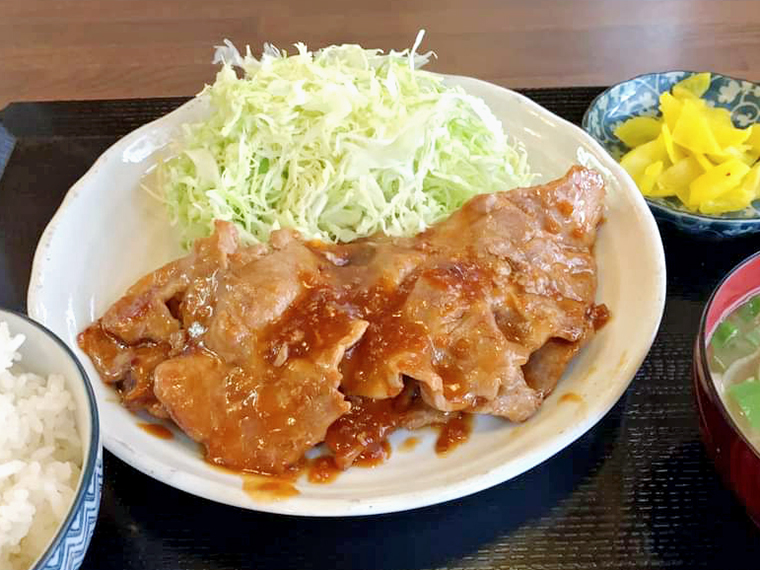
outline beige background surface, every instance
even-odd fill
[[[265,40],[282,47],[302,40],[313,48],[339,42],[359,42],[366,47],[403,48],[411,44],[419,27],[429,31],[423,49],[434,49],[439,57],[430,69],[470,75],[511,87],[606,84],[643,72],[679,68],[714,70],[760,81],[760,3],[756,0],[315,0],[0,0],[0,107],[14,100],[121,98],[194,94],[213,78],[212,47],[226,37],[240,45],[249,44],[257,51]]]

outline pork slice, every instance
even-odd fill
[[[575,342],[583,335],[586,327],[586,312],[594,300],[596,289],[596,263],[591,250],[603,212],[604,185],[601,176],[592,171],[576,167],[571,169],[565,177],[546,185],[513,191],[499,196],[501,200],[509,202],[509,207],[495,206],[489,214],[490,222],[486,224],[495,231],[504,223],[503,216],[506,211],[515,208],[522,213],[527,229],[521,232],[518,240],[510,239],[508,243],[500,237],[497,241],[485,246],[491,255],[508,262],[512,271],[509,280],[513,292],[512,303],[527,321],[532,322],[531,350],[542,346],[549,338],[556,337]],[[508,250],[515,245],[519,255],[511,255]]]
[[[146,341],[153,342],[169,342],[172,335],[179,331],[181,325],[166,303],[173,297],[186,289],[191,281],[181,261],[175,261],[142,278],[128,292],[106,311],[100,321],[104,330],[130,345]]]
[[[528,360],[529,352],[524,345],[507,339],[498,326],[490,306],[484,299],[465,306],[463,310],[450,321],[441,320],[442,327],[438,330],[431,328],[430,333],[434,358],[430,361],[429,368],[435,375],[434,381],[424,374],[416,376],[409,370],[404,371],[419,381],[422,399],[431,409],[449,413],[459,411],[491,414],[501,416],[511,421],[522,422],[535,412],[542,402],[542,396],[526,383],[522,367]],[[451,303],[442,302],[438,307],[451,307]],[[436,320],[429,318],[425,321],[430,325]]]
[[[422,273],[404,306],[404,312],[410,320],[424,322],[430,342],[429,358],[416,369],[406,368],[401,372],[419,381],[423,400],[431,407],[447,412],[472,409],[478,402],[494,400],[503,384],[514,386],[522,385],[526,393],[533,392],[523,383],[521,367],[528,359],[528,352],[521,344],[509,341],[498,327],[490,303],[491,279],[486,269],[471,262],[439,264]]]
[[[409,246],[409,241],[384,239],[338,246],[341,263],[337,272],[339,280],[349,285],[348,302],[356,308],[357,314],[369,324],[361,339],[347,354],[341,364],[341,371],[343,375],[342,388],[347,395],[381,399],[397,397],[404,389],[403,370],[414,369],[423,374],[421,367],[429,350],[429,344],[423,325],[403,316],[403,305],[410,290],[415,285],[417,272],[426,259],[426,254]]]
[[[609,316],[609,312],[605,305],[592,305],[586,311],[582,333],[571,342],[565,338],[551,338],[542,346],[531,354],[530,358],[523,368],[523,372],[527,383],[544,397],[548,396],[554,389],[572,359],[593,336],[595,332],[605,324]]]
[[[589,292],[587,300],[578,301],[557,296],[545,296],[527,293],[515,284],[504,284],[499,289],[498,299],[492,300],[491,306],[498,326],[506,338],[524,347],[528,354],[541,347],[551,338],[561,338],[571,342],[579,340],[585,333],[588,323],[586,313],[593,299],[593,290]]]
[[[360,286],[365,296],[370,295],[373,291],[394,290],[398,288],[427,260],[428,256],[423,252],[413,248],[409,240],[397,239],[395,240],[375,240],[342,246],[348,253],[348,263],[340,276],[344,279],[350,280],[357,272],[361,272],[360,276],[354,279]],[[372,305],[371,299],[365,299],[370,301],[368,308],[374,311],[382,307]]]
[[[528,295],[557,296],[584,302],[594,289],[596,267],[591,250],[603,212],[604,184],[598,173],[574,166],[563,178],[545,185],[499,193],[475,196],[446,220],[428,230],[420,238],[436,248],[446,251],[467,250],[492,262],[495,277],[502,282],[518,284]]]
[[[191,437],[205,445],[208,460],[235,469],[274,474],[281,474],[298,461],[309,448],[323,440],[328,426],[350,408],[337,388],[341,379],[336,369],[317,366],[306,360],[292,360],[276,370],[262,362],[258,367],[243,368],[231,365],[209,352],[197,351],[162,363],[155,371],[154,391],[157,397],[174,421]]]
[[[477,403],[466,411],[475,413],[488,414],[503,417],[513,422],[521,422],[526,420],[536,412],[543,400],[542,394],[527,384],[522,372],[506,377],[500,386],[497,394],[494,399]]]
[[[219,281],[215,310],[203,340],[205,349],[164,362],[155,371],[154,389],[157,397],[177,424],[192,437],[205,445],[209,460],[234,468],[271,473],[281,473],[300,459],[304,452],[324,439],[328,426],[350,408],[339,388],[341,377],[337,367],[346,350],[362,336],[368,324],[345,307],[337,289],[332,285],[328,262],[310,250],[290,233],[280,234],[271,253],[227,272]]]
[[[143,409],[159,417],[166,417],[165,411],[152,393],[153,369],[171,353],[182,352],[186,339],[184,317],[189,320],[186,326],[190,327],[192,321],[201,318],[203,312],[209,316],[212,310],[215,275],[226,267],[228,255],[237,249],[237,233],[232,224],[217,221],[215,233],[208,238],[197,241],[192,252],[187,256],[168,264],[144,277],[127,290],[124,296],[108,309],[101,319],[78,335],[78,344],[90,357],[105,383],[116,384],[125,406],[134,411]],[[188,307],[182,307],[185,296],[189,299]]]
[[[281,233],[277,239],[279,248],[264,256],[226,272],[221,277],[217,289],[214,313],[204,340],[206,346],[232,364],[244,364],[258,348],[257,340],[260,332],[266,327],[279,319],[302,297],[313,287],[326,284],[322,273],[328,262],[321,259],[288,233]]]
[[[592,307],[596,290],[596,266],[591,249],[602,214],[604,190],[601,176],[581,168],[573,168],[560,180],[538,187],[475,197],[448,219],[420,236],[439,255],[471,259],[476,265],[487,268],[491,279],[490,285],[483,280],[482,296],[494,316],[493,320],[483,316],[473,319],[477,326],[468,325],[468,319],[477,303],[460,303],[460,316],[454,311],[448,314],[461,321],[460,330],[433,316],[452,303],[440,292],[436,302],[431,294],[427,304],[437,307],[422,318],[428,327],[439,322],[451,348],[457,336],[473,342],[476,337],[484,341],[473,353],[483,352],[484,358],[458,361],[441,343],[434,341],[434,354],[440,357],[445,371],[454,371],[447,383],[439,365],[435,370],[441,378],[442,390],[438,390],[435,381],[420,379],[424,397],[431,406],[442,410],[465,409],[476,412],[500,415],[520,422],[536,411],[551,380],[541,383],[538,391],[526,382],[520,367],[526,363],[528,355],[551,341],[549,350],[564,343],[579,347],[588,339],[589,323],[588,309]],[[501,363],[503,372],[494,385],[480,362]],[[470,402],[470,406],[459,408],[459,403],[446,395],[446,383],[466,390],[458,399]],[[575,352],[562,350],[565,366]],[[506,362],[500,356],[511,351],[517,356]],[[495,349],[493,355],[488,355],[486,344]],[[473,386],[490,388],[477,393]],[[535,363],[528,368],[528,374],[533,374]],[[552,376],[556,383],[558,364]]]
[[[563,177],[541,186],[519,189],[506,193],[507,198],[530,217],[536,220],[536,226],[550,234],[558,236],[563,243],[582,248],[590,248],[596,239],[596,230],[603,216],[605,187],[603,178],[598,172],[578,166],[573,166]]]
[[[115,385],[120,395],[122,403],[130,410],[137,411],[144,409],[156,417],[165,418],[166,414],[152,393],[154,367],[167,358],[171,347],[164,343],[147,343],[132,347],[124,344],[95,324],[78,335],[78,345],[89,355],[96,369],[104,382]]]
[[[125,344],[112,335],[105,332],[99,322],[95,322],[77,336],[78,345],[90,358],[101,378],[106,384],[114,384],[122,380],[129,371],[134,352],[133,348]]]
[[[403,375],[407,373],[417,378],[424,378],[431,383],[441,382],[429,365],[429,342],[420,324],[401,318],[396,312],[381,318],[369,321],[362,339],[348,351],[340,364],[343,391],[348,395],[379,399],[393,398],[400,394],[404,388]]]
[[[444,424],[460,412],[445,412],[427,405],[421,398],[402,415],[398,426],[408,430],[416,430],[424,427]]]
[[[145,341],[170,343],[173,335],[179,332],[182,325],[167,303],[177,296],[181,297],[195,279],[207,279],[217,271],[226,267],[228,255],[237,249],[237,232],[231,223],[218,221],[216,225],[216,230],[212,236],[197,241],[191,254],[176,261],[170,263],[140,279],[136,284],[129,288],[125,295],[107,310],[100,322],[104,330],[130,345]]]
[[[564,339],[554,338],[549,340],[540,348],[532,354],[528,362],[522,369],[527,383],[544,397],[548,396],[554,389],[558,381],[564,372],[568,364],[582,346],[582,342],[570,342]]]
[[[156,397],[153,390],[154,371],[157,366],[168,358],[170,347],[165,344],[146,344],[133,349],[134,356],[131,361],[129,370],[120,383],[118,387],[122,402],[125,407],[133,411],[145,410],[152,415],[163,419],[168,417],[166,411]]]

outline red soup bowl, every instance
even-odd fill
[[[700,419],[701,436],[706,447],[726,485],[734,491],[755,523],[760,527],[760,451],[754,447],[739,425],[733,420],[722,399],[708,366],[707,346],[717,325],[729,314],[749,297],[760,292],[760,252],[737,265],[723,280],[711,295],[703,313],[695,346],[693,372],[696,398]]]

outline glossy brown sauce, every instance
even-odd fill
[[[333,423],[327,431],[325,442],[336,457],[337,465],[344,467],[360,451],[371,449],[370,454],[377,454],[383,452],[382,446],[387,436],[398,424],[400,416],[397,399],[378,400],[361,398],[354,398],[352,402],[352,409]],[[366,458],[367,463],[378,460]]]
[[[490,276],[483,265],[470,261],[459,261],[439,265],[427,271],[423,275],[428,281],[442,291],[454,291],[467,300],[471,300],[481,295],[484,288],[484,281]]]
[[[349,333],[351,324],[358,319],[369,321],[369,325],[359,341],[347,350],[339,366],[343,376],[342,384],[348,393],[362,394],[361,388],[370,373],[381,369],[389,354],[403,351],[422,354],[428,350],[429,342],[426,328],[418,322],[412,322],[402,314],[401,309],[417,279],[416,275],[408,277],[400,286],[381,282],[368,288],[364,288],[348,279],[340,286],[327,282],[313,282],[306,278],[301,278],[307,293],[291,306],[282,317],[264,332],[267,359],[277,366],[290,358],[305,358],[313,351],[333,346]],[[360,257],[371,254],[374,248],[367,246],[359,251]]]
[[[301,494],[291,481],[268,476],[244,474],[242,488],[245,493],[254,500],[264,502],[270,502],[283,500]]]
[[[575,209],[573,203],[565,199],[558,199],[553,201],[556,207],[557,211],[565,217],[570,217],[573,213]],[[544,200],[550,204],[552,201],[548,200]]]
[[[463,301],[470,303],[483,297],[492,277],[492,271],[484,264],[465,260],[443,264],[423,273],[429,283],[442,292],[443,309],[448,311],[452,308],[448,304],[458,304]],[[441,379],[443,391],[447,400],[459,403],[467,403],[471,385],[467,380],[467,374],[456,364],[466,358],[473,348],[469,339],[461,338],[448,346],[446,352],[453,356],[453,361],[433,359],[433,368]],[[440,344],[442,339],[437,339],[435,343]]]
[[[206,463],[211,467],[225,474],[233,475],[241,478],[243,491],[252,499],[262,502],[269,502],[283,500],[300,494],[294,483],[304,469],[303,463],[284,474],[280,476],[266,474],[252,473],[231,469],[213,462],[206,459]]]
[[[369,379],[369,374],[383,369],[383,364],[390,354],[407,353],[418,355],[424,360],[431,351],[430,337],[425,325],[407,318],[401,310],[413,286],[421,279],[437,289],[470,301],[482,294],[490,270],[474,262],[458,261],[439,265],[427,270],[421,275],[415,274],[409,277],[398,287],[390,291],[377,287],[361,293],[352,299],[361,317],[369,320],[370,324],[360,341],[348,351],[341,362],[340,369],[344,377],[342,383],[347,392],[362,393],[362,383]],[[434,362],[435,371],[442,378],[447,398],[454,399],[467,393],[467,384],[463,381],[461,371],[444,363]],[[461,344],[451,348],[454,353],[467,351],[472,348]]]
[[[576,403],[581,403],[584,401],[582,397],[574,392],[569,392],[562,395],[559,399],[559,403],[571,402]]]
[[[205,449],[201,444],[201,453],[207,465],[216,470],[223,473],[238,476],[243,476],[247,474],[238,470],[232,469],[222,465],[213,462],[205,458]]]
[[[165,426],[161,424],[146,422],[139,422],[137,425],[144,431],[149,434],[157,438],[165,440],[170,440],[174,438],[174,434],[170,429]]]
[[[363,393],[362,385],[369,380],[371,373],[382,369],[390,354],[398,352],[408,352],[422,355],[427,353],[429,344],[426,328],[419,323],[411,321],[403,315],[401,309],[417,279],[408,279],[400,286],[391,290],[378,286],[359,293],[353,301],[358,310],[359,317],[368,320],[370,324],[359,342],[349,349],[340,363],[340,370],[343,376],[342,384],[349,393]]]
[[[268,328],[264,334],[264,343],[268,348],[266,356],[268,360],[277,366],[292,358],[305,358],[313,351],[327,348],[336,344],[349,333],[351,321],[355,320],[352,307],[346,305],[332,288],[317,284],[308,284],[306,296],[299,302],[293,304],[279,320]],[[278,359],[280,352],[286,347],[287,352]]]
[[[407,452],[413,451],[416,448],[420,441],[421,440],[417,437],[412,436],[407,438],[400,446],[400,451]]]
[[[333,482],[342,471],[335,465],[334,457],[330,456],[320,456],[311,461],[307,469],[307,478],[310,483],[317,484],[324,484]]]
[[[77,341],[79,346],[90,358],[97,371],[105,383],[110,384],[114,383],[122,378],[131,358],[127,345],[123,343],[105,331],[98,321],[77,335]]]
[[[468,440],[472,432],[473,414],[461,414],[452,418],[440,427],[439,435],[435,445],[436,454],[443,455],[447,454],[460,445]]]
[[[391,446],[387,440],[383,440],[377,444],[372,445],[368,447],[358,456],[354,462],[354,465],[361,467],[369,468],[376,467],[391,457]]]
[[[595,331],[599,330],[608,322],[611,317],[609,309],[603,304],[599,305],[593,305],[589,308],[588,313],[589,317],[590,317]]]
[[[159,417],[165,417],[161,406],[154,395],[152,381],[154,368],[169,357],[170,347],[166,343],[145,342],[135,346],[128,346],[104,329],[99,320],[78,335],[77,340],[79,345],[90,357],[96,369],[105,383],[114,385],[120,397],[118,401],[132,411],[146,410]]]

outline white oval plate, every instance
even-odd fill
[[[471,78],[447,77],[447,81],[483,98],[503,123],[507,133],[524,142],[533,170],[542,174],[542,183],[560,176],[576,161],[581,148],[611,172],[606,219],[595,248],[599,269],[598,302],[605,302],[614,316],[567,369],[556,390],[533,418],[518,427],[493,417],[478,417],[471,440],[442,458],[433,451],[435,433],[423,430],[415,434],[421,441],[411,452],[400,449],[408,433],[398,432],[391,439],[394,450],[387,463],[372,469],[353,468],[328,485],[312,485],[303,478],[296,483],[301,494],[279,502],[259,502],[245,494],[239,477],[216,470],[203,461],[197,446],[177,430],[174,440],[158,440],[137,426],[138,418],[120,406],[114,391],[99,381],[94,381],[106,447],[123,461],[164,483],[208,499],[245,508],[278,513],[314,516],[364,515],[412,509],[461,497],[503,482],[525,472],[566,447],[595,425],[621,397],[646,355],[657,332],[665,301],[665,268],[663,248],[655,221],[633,181],[591,137],[523,96],[506,89]],[[34,261],[28,297],[28,313],[66,341],[82,361],[92,379],[99,378],[90,361],[77,347],[76,335],[106,310],[135,280],[179,255],[176,235],[165,219],[163,207],[139,188],[140,179],[156,161],[156,155],[179,130],[180,124],[200,119],[206,113],[205,102],[195,99],[164,117],[134,131],[109,148],[68,193],[40,240]],[[581,397],[581,401],[560,398],[569,391]]]

